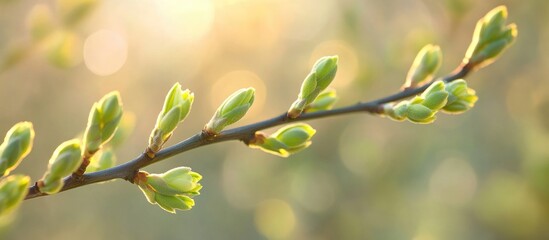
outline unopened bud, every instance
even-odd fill
[[[298,152],[308,147],[312,142],[310,141],[316,132],[310,125],[302,123],[296,123],[284,127],[280,129],[268,137],[259,137],[262,135],[255,135],[262,139],[257,139],[251,143],[250,142],[250,147],[254,148],[258,148],[268,153],[283,157],[287,157],[291,154]]]
[[[82,161],[82,153],[81,148],[80,141],[76,139],[72,139],[63,143],[57,147],[49,161],[48,169],[44,176],[40,181],[43,184],[39,184],[39,188],[40,192],[49,194],[53,194],[59,192],[63,186],[63,177],[71,174],[81,165]]]
[[[190,210],[195,204],[194,200],[187,196],[183,195],[168,195],[158,194],[158,192],[155,196],[155,202],[163,209],[168,212],[172,213],[176,213],[175,209],[176,210]]]
[[[337,71],[338,56],[327,56],[319,59],[313,66],[311,71],[305,79],[302,84],[297,100],[293,103],[288,111],[288,117],[293,118],[297,117],[304,111],[306,107],[314,101],[322,91],[326,89],[333,80]]]
[[[437,81],[432,84],[420,95],[408,100],[402,101],[395,105],[388,103],[383,105],[383,113],[390,118],[397,121],[402,121],[406,119],[414,123],[425,124],[432,123],[436,118],[435,113],[447,104],[449,94],[446,90],[445,83],[441,81]]]
[[[472,66],[473,68],[478,69],[486,66],[490,64],[506,49],[513,44],[518,34],[516,25],[513,23],[506,26],[507,15],[508,15],[506,6],[498,6],[489,12],[477,22],[472,41],[467,51],[463,62]]]
[[[462,113],[472,108],[478,99],[474,90],[467,87],[466,81],[462,79],[458,79],[446,85],[446,90],[448,91],[449,95],[447,104],[444,106],[442,110],[447,113],[456,114]]]
[[[244,88],[246,89],[241,89],[235,92],[226,99],[217,110],[214,115],[211,119],[206,125],[204,130],[209,133],[214,135],[217,134],[227,126],[236,122],[242,118],[247,112],[251,106],[254,101],[255,88]]]
[[[434,75],[440,67],[442,62],[442,53],[439,46],[428,44],[422,48],[416,57],[407,75],[405,83],[402,88],[407,88],[419,86],[423,83],[427,82],[432,80]]]
[[[422,105],[434,111],[437,111],[446,105],[449,93],[445,90],[445,86],[444,82],[440,81],[436,81],[427,88],[421,96],[422,100]]]
[[[99,150],[101,146],[110,140],[117,128],[123,113],[119,92],[111,92],[103,97],[99,102],[94,103],[90,112],[86,129],[84,136],[84,145],[86,154],[92,154]]]
[[[194,94],[187,89],[183,91],[180,84],[176,82],[166,96],[162,110],[158,116],[155,126],[149,138],[149,149],[154,153],[158,152],[170,137],[177,126],[181,122],[187,117],[191,109],[194,98]]]
[[[23,158],[27,156],[30,152],[32,148],[34,137],[34,133],[33,126],[31,122],[19,122],[12,127],[7,133],[4,139],[4,141],[0,146],[0,177],[9,174],[9,172],[17,167]]]
[[[191,168],[185,167],[179,167],[170,170],[162,174],[149,174],[147,177],[147,183],[156,191],[162,194],[167,195],[186,194],[197,195],[202,186],[198,182],[202,178],[200,174],[191,171]]]
[[[0,218],[7,215],[15,210],[21,203],[27,194],[30,181],[30,177],[21,175],[12,175],[14,176],[9,176],[0,180]]]
[[[200,174],[191,171],[191,169],[187,167],[178,167],[162,174],[150,174],[142,171],[138,173],[134,182],[137,184],[151,204],[156,204],[166,211],[173,213],[177,210],[190,210],[195,204],[192,197],[199,194],[199,190],[203,187],[198,182],[202,178]]]

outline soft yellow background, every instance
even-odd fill
[[[33,151],[14,173],[29,174],[35,182],[43,174],[51,153],[59,143],[76,136],[84,129],[91,104],[109,91],[120,90],[125,110],[136,114],[136,130],[117,152],[119,162],[129,161],[143,151],[166,92],[176,81],[195,92],[195,102],[191,114],[170,139],[169,145],[197,133],[209,119],[219,103],[235,89],[252,86],[256,88],[256,102],[247,116],[234,126],[252,123],[283,113],[296,97],[302,80],[316,59],[325,55],[340,55],[340,68],[333,84],[340,96],[339,106],[375,99],[398,91],[415,55],[424,44],[433,43],[442,46],[444,58],[441,74],[449,73],[460,61],[470,41],[476,21],[493,7],[503,4],[508,5],[510,22],[518,24],[518,41],[497,62],[467,78],[480,97],[476,107],[463,115],[451,116],[440,114],[435,124],[423,125],[396,122],[366,114],[357,114],[309,122],[318,130],[311,148],[285,159],[269,155],[236,142],[222,143],[193,150],[147,168],[148,172],[162,172],[177,166],[189,166],[204,176],[202,190],[192,211],[170,214],[148,203],[138,188],[121,180],[88,186],[52,196],[25,201],[11,226],[0,231],[1,239],[399,239],[549,239],[549,85],[548,80],[549,2],[542,0],[519,1],[429,0],[420,1],[400,0],[103,0],[74,30],[76,37],[75,66],[63,69],[51,65],[40,47],[33,48],[22,62],[0,73],[0,132],[5,132],[16,122],[26,120],[34,122],[36,137]],[[2,0],[0,4],[0,56],[4,56],[15,46],[30,42],[25,18],[36,2],[27,0]],[[51,7],[56,15],[55,1],[39,1]]]

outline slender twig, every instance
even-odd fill
[[[416,88],[409,88],[395,94],[369,102],[360,102],[356,104],[324,111],[305,113],[296,118],[288,118],[285,113],[267,120],[223,131],[214,137],[202,132],[194,135],[172,146],[166,148],[160,151],[152,158],[145,153],[141,154],[133,160],[105,170],[84,174],[76,178],[70,175],[64,179],[64,185],[61,191],[65,191],[71,189],[95,183],[116,179],[124,179],[132,183],[137,172],[142,168],[152,164],[193,149],[207,145],[226,141],[239,140],[247,144],[253,137],[256,131],[293,122],[336,116],[352,113],[366,113],[381,114],[383,104],[401,100],[421,93],[430,85],[435,81]],[[446,82],[449,82],[466,77],[473,69],[467,64],[459,66],[454,72],[440,79]],[[37,185],[31,186],[25,199],[29,199],[47,195],[39,191]]]

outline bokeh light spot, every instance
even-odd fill
[[[107,76],[115,73],[120,70],[127,60],[127,55],[128,47],[126,39],[119,33],[115,31],[107,30],[102,29],[94,33],[87,38],[84,44],[84,61],[88,69],[95,74],[102,76]]]
[[[202,0],[198,1],[190,0],[155,0],[157,15],[159,23],[157,27],[162,28],[165,32],[165,34],[174,38],[174,40],[188,42],[199,40],[210,31],[213,24],[215,14],[215,10],[214,6],[210,0]]]
[[[276,199],[269,199],[259,204],[255,212],[255,223],[257,228],[259,232],[265,236],[270,239],[276,239],[289,238],[292,232],[295,227],[296,223],[294,212],[290,205],[284,201]]]

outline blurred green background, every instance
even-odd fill
[[[471,111],[459,116],[440,115],[433,125],[419,125],[359,114],[309,122],[318,130],[310,148],[286,159],[269,155],[236,142],[223,143],[192,150],[145,169],[150,172],[162,172],[177,166],[189,166],[204,176],[202,193],[192,211],[170,214],[148,203],[137,187],[120,180],[80,188],[52,196],[25,201],[11,224],[0,231],[0,239],[376,239],[549,239],[549,82],[544,80],[549,73],[549,26],[549,1],[399,0],[134,0],[110,1],[106,0],[46,1],[14,0],[0,0],[0,61],[6,63],[0,69],[0,132],[5,132],[18,121],[33,121],[36,134],[34,149],[14,173],[29,174],[34,181],[42,176],[51,153],[59,143],[83,132],[91,105],[108,91],[120,90],[125,110],[136,115],[136,130],[117,152],[119,163],[132,159],[143,151],[166,92],[177,81],[196,95],[193,111],[167,144],[172,144],[198,132],[225,97],[238,88],[256,87],[256,100],[250,112],[238,125],[248,124],[280,114],[294,101],[303,79],[316,59],[325,55],[340,55],[340,68],[333,84],[340,96],[339,106],[375,99],[397,92],[417,52],[425,43],[439,44],[443,50],[444,61],[441,74],[449,73],[459,64],[470,41],[476,21],[495,6],[506,4],[509,10],[509,21],[518,24],[519,35],[516,43],[495,63],[467,78],[480,99]],[[39,29],[58,29],[52,36],[41,38]],[[84,3],[74,17],[66,12]],[[36,24],[42,27],[30,32]]]

